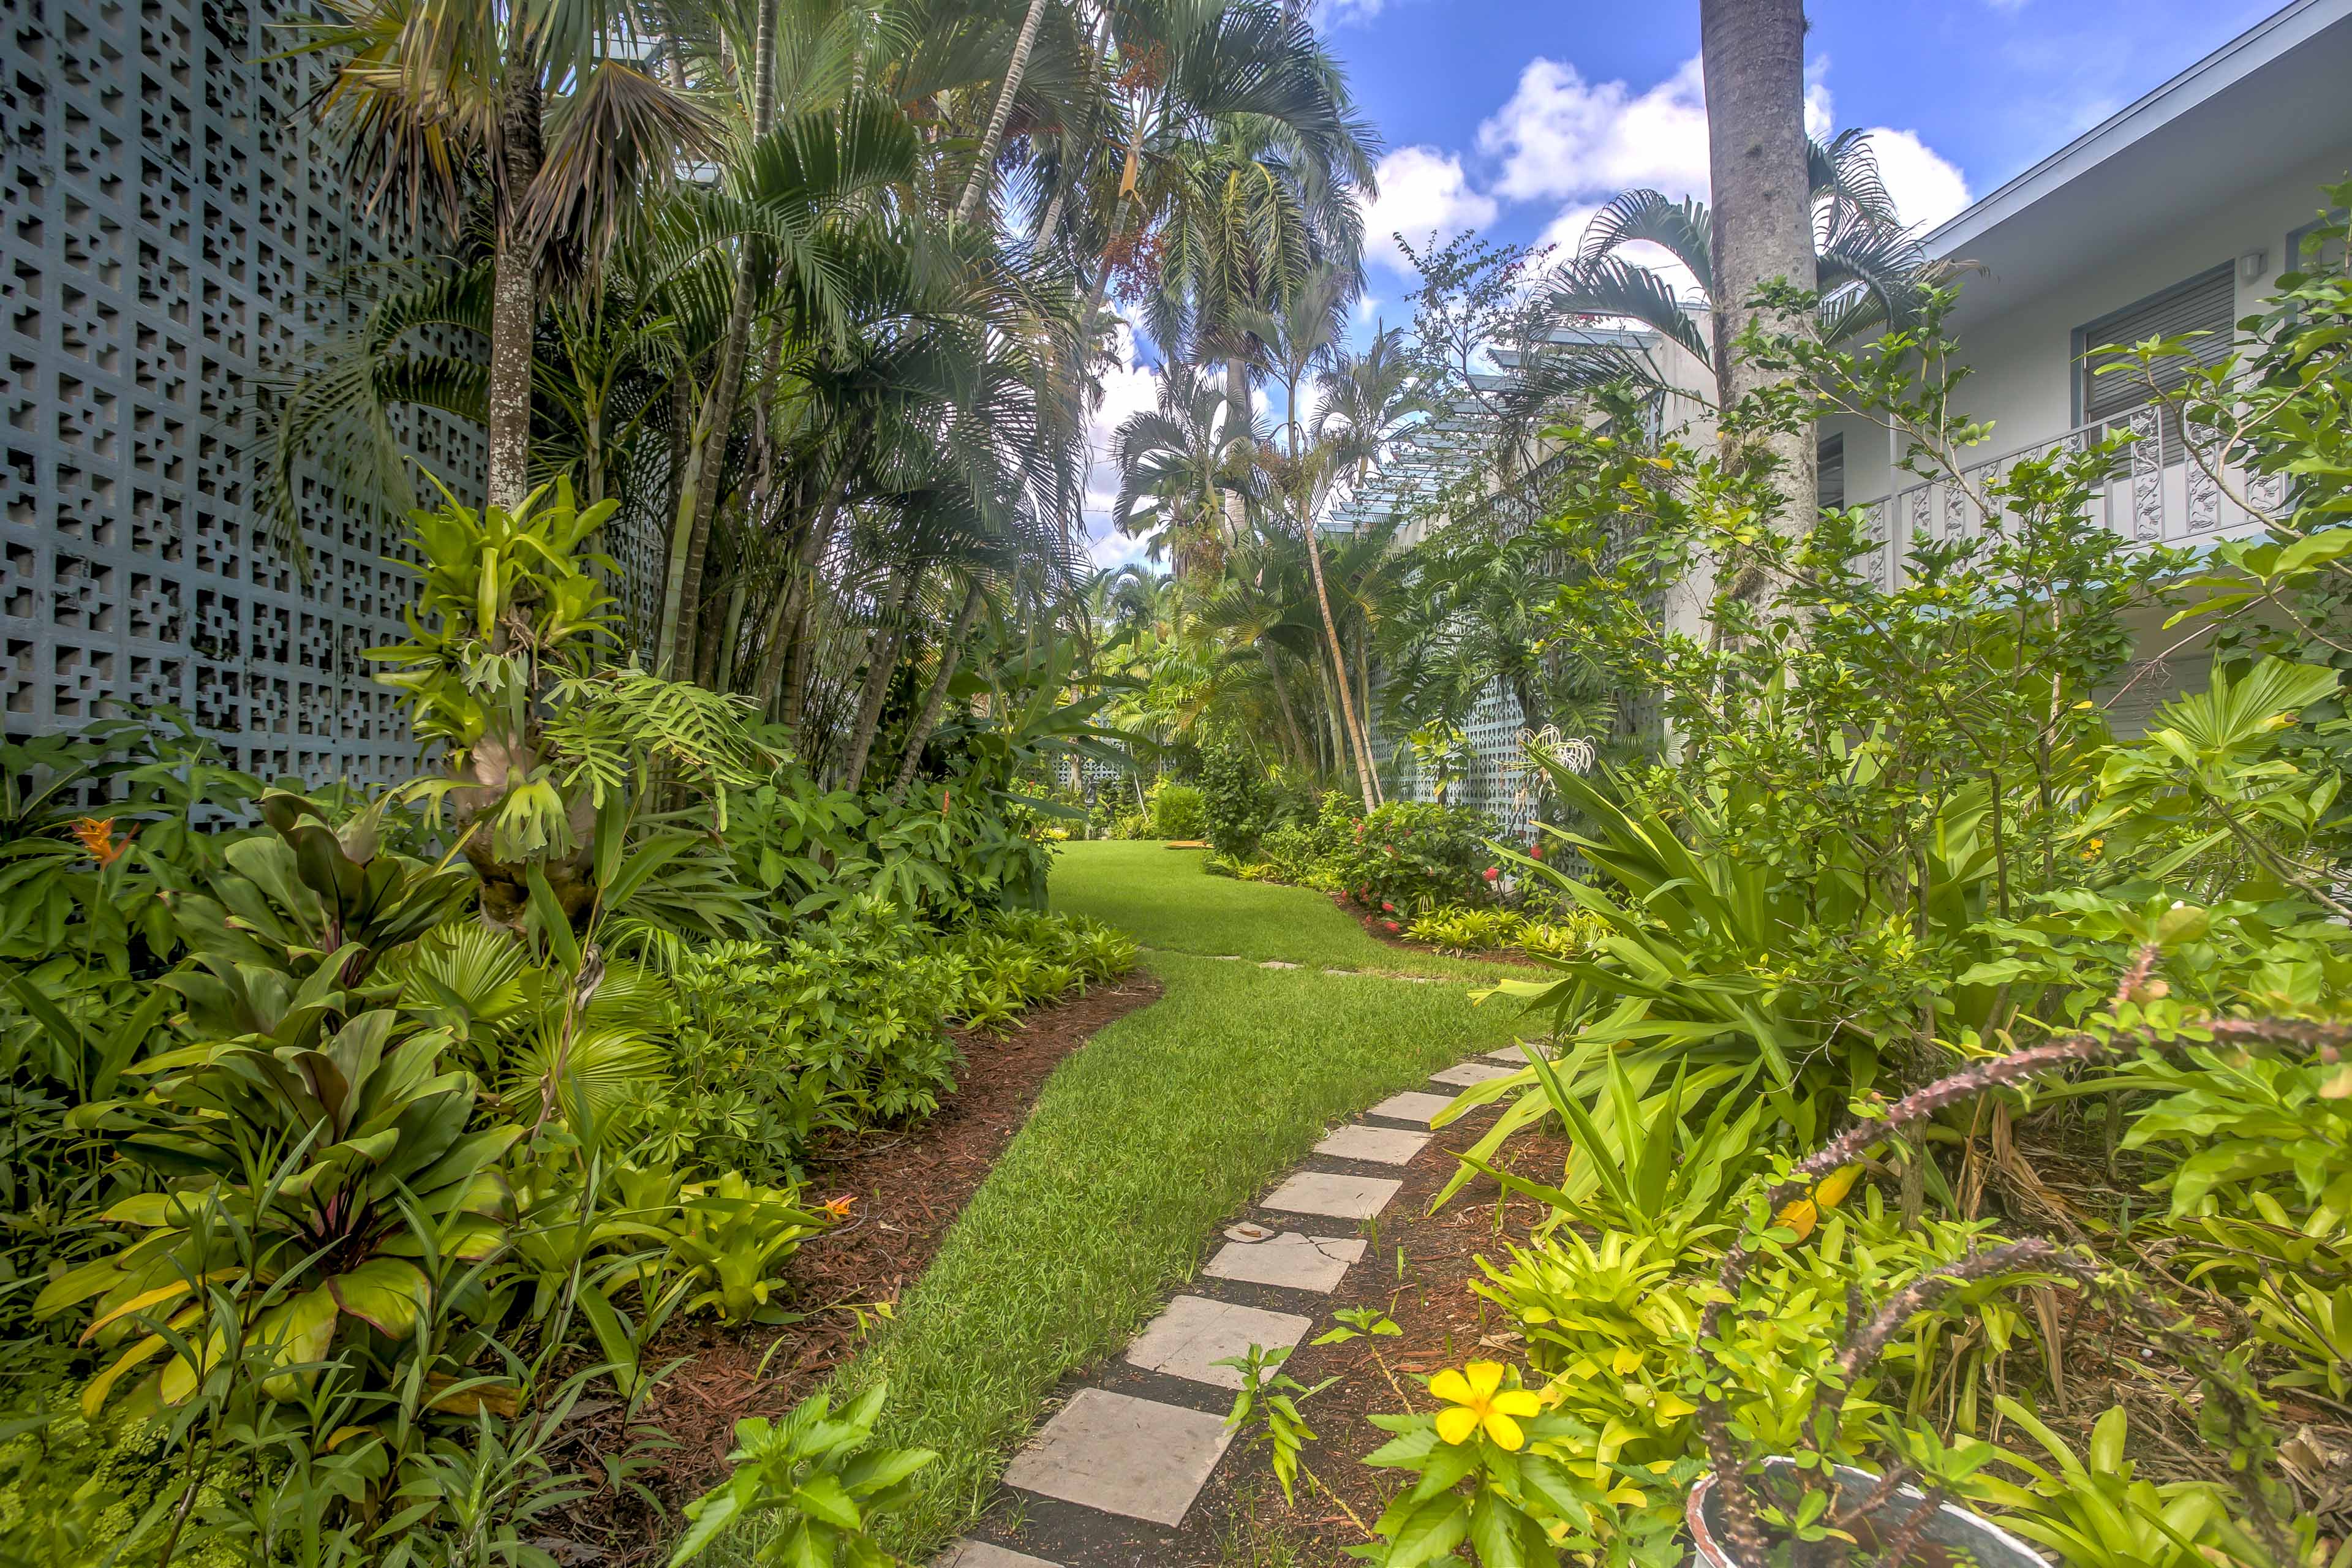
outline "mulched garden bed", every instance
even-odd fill
[[[813,1202],[845,1195],[853,1200],[849,1223],[803,1246],[787,1265],[802,1321],[789,1326],[728,1329],[699,1321],[667,1331],[646,1354],[648,1367],[688,1358],[652,1394],[636,1424],[660,1429],[677,1446],[635,1479],[659,1497],[673,1523],[662,1523],[638,1500],[607,1494],[586,1502],[571,1522],[599,1543],[562,1554],[571,1561],[622,1565],[661,1560],[675,1531],[678,1509],[724,1477],[733,1423],[745,1415],[784,1413],[856,1352],[867,1327],[920,1275],[949,1229],[1026,1119],[1052,1070],[1101,1028],[1160,997],[1160,982],[1140,970],[1074,1001],[1031,1012],[1007,1035],[950,1031],[962,1059],[958,1089],[929,1119],[906,1128],[838,1136],[820,1143],[810,1164],[807,1196]],[[583,1446],[614,1455],[627,1446],[617,1405],[590,1415]]]

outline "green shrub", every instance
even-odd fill
[[[815,1133],[925,1114],[952,1085],[953,1053],[940,1022],[962,980],[958,960],[936,950],[922,929],[887,904],[859,900],[805,924],[782,947],[745,942],[712,943],[686,952],[671,976],[676,998],[668,1076],[639,1106],[651,1157],[715,1171],[737,1170],[763,1184],[790,1177]]]
[[[1027,912],[1004,914],[958,932],[943,945],[961,965],[961,983],[948,1011],[970,1027],[997,1030],[1010,1027],[1025,1007],[1058,1000],[1094,983],[1117,977],[1133,968],[1137,948],[1132,940],[1114,929],[1086,918]]]
[[[1203,747],[1200,774],[1205,837],[1216,853],[1244,862],[1256,857],[1263,836],[1275,826],[1284,802],[1283,793],[1255,756],[1240,748],[1221,744]]]
[[[1206,819],[1203,795],[1199,787],[1163,778],[1150,792],[1153,837],[1169,840],[1198,839],[1204,831]]]
[[[1492,888],[1482,873],[1494,862],[1486,846],[1496,830],[1490,820],[1475,811],[1431,804],[1402,802],[1387,805],[1356,823],[1345,839],[1323,861],[1346,893],[1360,904],[1381,914],[1394,931],[1415,915],[1446,905],[1482,906],[1493,902]]]

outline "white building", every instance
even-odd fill
[[[1977,202],[1927,237],[1931,255],[1973,262],[1949,327],[1972,374],[1956,399],[1958,413],[1993,423],[1991,439],[1963,456],[1970,479],[2060,442],[2126,429],[2147,433],[2105,498],[2105,521],[2127,538],[2184,546],[2250,531],[2251,519],[2183,453],[2178,434],[2126,375],[2093,376],[2084,353],[2095,347],[2203,330],[2200,346],[2216,358],[2301,254],[2303,238],[2319,220],[2323,185],[2352,178],[2352,0],[2297,0]],[[1971,509],[1950,484],[1925,485],[1893,465],[1899,453],[1885,431],[1851,418],[1823,422],[1823,503],[1877,504],[1889,552],[1881,571],[1900,572],[1899,545],[1924,527],[1939,532],[1962,524]],[[2128,731],[2160,698],[2203,684],[2203,660],[2191,652],[2137,685],[2112,719]]]

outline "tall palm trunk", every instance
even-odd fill
[[[543,163],[542,97],[534,35],[519,10],[509,28],[499,130],[503,144],[498,226],[495,242],[489,375],[487,400],[488,461],[485,489],[488,505],[507,509],[520,505],[529,492],[529,447],[534,337],[537,310],[537,255],[521,232],[520,214]]]
[[[849,751],[836,780],[837,786],[856,792],[861,788],[866,765],[875,739],[904,631],[907,616],[924,574],[921,567],[910,564],[900,573],[900,585],[869,646],[868,667],[860,692]]]
[[[958,224],[970,223],[990,183],[989,177],[1007,124],[1013,104],[1032,52],[1045,6],[1045,0],[1031,0],[974,164],[954,215]]]
[[[1269,683],[1276,697],[1277,709],[1285,728],[1286,755],[1303,769],[1312,769],[1312,759],[1293,707],[1286,680],[1282,672],[1278,658],[1271,647],[1261,645],[1261,652],[1268,671]]]
[[[800,699],[805,689],[797,668],[787,673],[786,656],[798,646],[801,622],[857,463],[871,437],[870,423],[855,437],[826,482],[826,493],[806,529],[788,554],[788,577],[768,627],[755,691],[765,695],[769,712],[796,729],[801,718]]]
[[[679,502],[666,585],[665,626],[670,632],[666,659],[673,669],[688,678],[694,670],[702,579],[734,415],[742,380],[761,265],[761,246],[748,235],[740,245],[731,288],[730,310],[712,387],[696,420],[688,482]],[[753,140],[762,139],[773,127],[775,97],[774,58],[778,0],[761,0],[756,24],[751,125]]]
[[[1335,674],[1340,712],[1348,742],[1358,770],[1361,795],[1367,813],[1375,808],[1374,789],[1369,750],[1357,725],[1354,702],[1349,689],[1347,665],[1327,588],[1316,525],[1310,518],[1304,524],[1308,558],[1318,602]]]
[[[950,682],[960,661],[962,641],[982,601],[981,585],[976,579],[970,584],[964,598],[938,651],[938,663],[922,706],[909,732],[890,792],[894,803],[903,800],[919,765],[922,753],[942,714]]]
[[[1225,379],[1226,421],[1221,432],[1223,446],[1229,453],[1236,444],[1252,439],[1252,405],[1247,363],[1239,357],[1229,357],[1224,367]],[[1223,494],[1223,511],[1230,545],[1239,546],[1247,525],[1247,497],[1238,489],[1227,489]]]
[[[1739,362],[1731,348],[1756,314],[1749,302],[1759,286],[1778,279],[1810,291],[1817,283],[1803,98],[1803,13],[1801,0],[1701,0],[1702,58],[1709,127],[1714,286],[1714,349],[1726,405],[1757,389],[1787,379],[1790,373],[1768,371]],[[1810,527],[1817,506],[1815,434],[1811,426],[1770,442],[1790,525]]]

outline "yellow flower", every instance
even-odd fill
[[[1776,1216],[1776,1222],[1794,1231],[1801,1241],[1810,1237],[1816,1226],[1822,1213],[1836,1206],[1849,1193],[1861,1173],[1860,1165],[1847,1165],[1822,1179],[1808,1196],[1795,1200],[1783,1207]]]
[[[1471,1439],[1481,1428],[1504,1449],[1517,1452],[1526,1440],[1517,1418],[1536,1416],[1542,1408],[1540,1397],[1531,1390],[1502,1388],[1507,1368],[1496,1362],[1472,1362],[1460,1371],[1448,1369],[1436,1374],[1428,1384],[1431,1394],[1448,1403],[1436,1415],[1436,1429],[1442,1440],[1456,1446]]]

